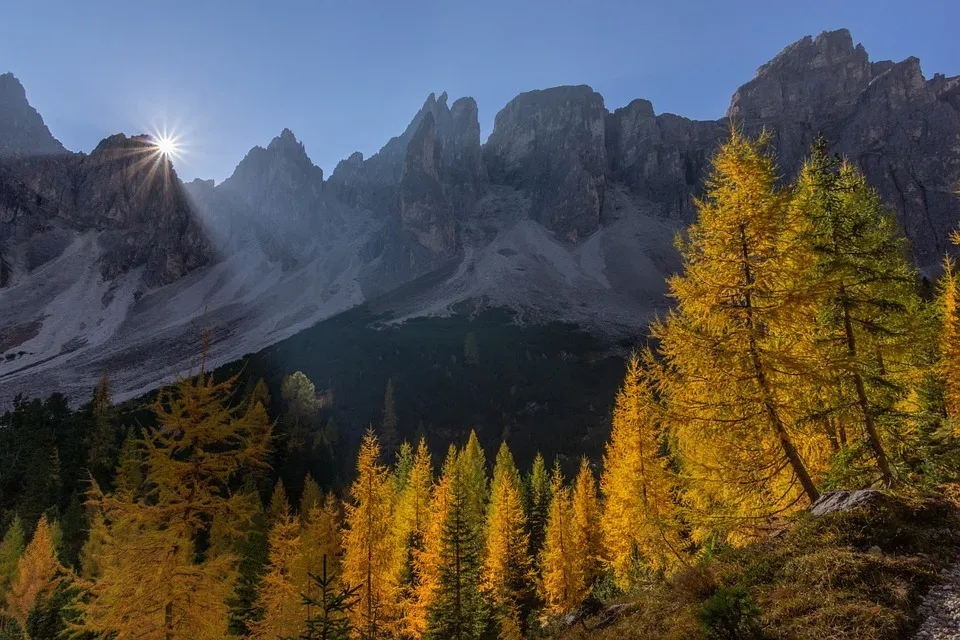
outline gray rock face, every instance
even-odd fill
[[[396,214],[398,210],[399,185],[402,178],[407,146],[426,114],[432,114],[438,130],[445,133],[452,118],[446,104],[447,93],[441,94],[439,101],[432,92],[402,134],[390,139],[378,153],[365,160],[360,153],[353,153],[349,159],[338,164],[328,182],[333,193],[341,201],[351,206],[367,209],[383,216]]]
[[[765,127],[772,131],[780,165],[790,175],[797,171],[817,134],[823,134],[835,149],[863,168],[869,182],[879,191],[886,204],[895,209],[913,248],[915,260],[922,269],[934,272],[948,247],[947,236],[960,218],[960,202],[952,193],[960,177],[960,77],[924,79],[916,57],[897,63],[887,61],[871,63],[862,45],[855,46],[848,30],[821,33],[816,39],[807,37],[787,47],[769,63],[759,69],[755,78],[740,88],[734,95],[727,115],[753,134]]]
[[[403,228],[411,233],[418,244],[440,257],[451,257],[456,251],[456,221],[452,204],[445,194],[445,188],[441,181],[444,161],[443,146],[437,135],[437,127],[432,114],[428,113],[421,122],[417,131],[408,144],[400,190],[400,217]]]
[[[28,102],[24,88],[16,77],[11,73],[0,74],[0,157],[58,155],[68,153],[61,143],[53,137],[40,115]]]
[[[607,174],[605,131],[606,110],[601,95],[584,85],[528,92],[517,96],[497,114],[493,130],[484,148],[485,165],[491,182],[526,189],[533,195],[532,216],[548,228],[575,242],[596,230],[599,225]]]
[[[607,154],[610,161],[610,177],[612,181],[624,183],[635,193],[659,205],[664,216],[691,219],[694,210],[691,195],[698,191],[704,180],[711,156],[727,130],[722,121],[695,121],[670,114],[654,115],[652,104],[646,100],[639,99],[607,116],[606,127]]]
[[[284,129],[282,133],[271,141],[267,148],[254,147],[237,166],[233,174],[222,183],[219,188],[247,205],[262,219],[286,222],[306,222],[320,212],[323,187],[323,170],[312,163],[303,146],[289,129]]]
[[[174,281],[213,259],[212,249],[186,198],[181,184],[168,160],[157,154],[148,136],[127,137],[119,134],[103,140],[89,156],[82,154],[8,159],[0,163],[0,255],[10,255],[19,243],[27,243],[39,233],[59,229],[82,232],[97,231],[101,249],[100,272],[107,280],[138,267],[144,267],[143,282],[148,287],[160,286]],[[29,270],[56,256],[56,251],[32,253],[32,246],[27,246],[27,258],[21,266]]]

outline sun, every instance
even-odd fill
[[[178,158],[180,151],[180,147],[177,138],[173,136],[163,135],[153,137],[154,146],[157,152],[164,157],[169,157]]]

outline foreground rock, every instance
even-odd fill
[[[886,498],[881,491],[874,489],[865,489],[863,490],[842,490],[825,492],[810,508],[811,515],[822,516],[829,513],[838,512],[844,512],[879,504]]]

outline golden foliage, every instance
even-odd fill
[[[53,528],[49,525],[45,515],[40,518],[31,541],[17,563],[17,571],[6,600],[6,615],[15,620],[23,627],[29,614],[41,599],[48,597],[68,573],[56,557],[56,553]]]
[[[670,468],[668,459],[662,455],[661,411],[654,396],[652,378],[637,354],[633,354],[628,362],[626,377],[616,399],[611,436],[606,448],[601,486],[605,501],[602,528],[606,559],[613,569],[618,583],[625,588],[630,585],[638,571],[645,566],[657,572],[667,570],[675,566],[682,555],[683,545],[679,535],[679,521],[676,505],[677,477]]]
[[[791,378],[800,337],[792,330],[804,308],[790,295],[798,249],[784,241],[788,219],[787,194],[777,188],[775,160],[766,150],[767,138],[751,141],[733,128],[730,140],[716,153],[705,199],[697,201],[698,219],[689,229],[689,240],[680,244],[684,271],[668,280],[676,308],[652,329],[666,363],[660,386],[666,405],[664,420],[673,440],[685,487],[685,495],[698,541],[712,534],[739,538],[777,514],[787,513],[819,497],[813,478],[824,461],[821,431],[800,428],[791,401]]]
[[[302,547],[299,518],[287,516],[274,523],[269,535],[269,568],[258,590],[257,607],[261,617],[249,623],[250,637],[259,640],[271,640],[284,637],[297,637],[305,630],[307,614],[301,595],[306,585],[305,574],[300,570]]]
[[[528,552],[529,538],[526,528],[527,524],[522,502],[522,490],[518,473],[507,444],[503,443],[497,457],[486,524],[485,545],[482,568],[482,589],[488,596],[495,609],[501,612],[501,617],[517,625],[521,604],[526,600],[533,577],[531,562]]]
[[[362,441],[357,464],[357,477],[351,488],[352,501],[345,507],[347,529],[344,535],[345,553],[342,578],[348,587],[358,587],[359,604],[351,613],[352,624],[367,637],[377,637],[390,629],[395,621],[398,586],[397,581],[397,541],[393,529],[393,487],[388,469],[380,463],[380,447],[372,430],[368,430]]]
[[[228,600],[233,596],[236,559],[230,554],[198,556],[197,538],[208,534],[212,522],[217,522],[224,536],[237,535],[250,524],[258,504],[249,493],[231,493],[229,483],[244,471],[264,468],[272,430],[261,404],[232,405],[233,378],[217,383],[210,374],[201,374],[162,391],[153,406],[158,425],[143,437],[145,479],[143,493],[121,486],[114,494],[104,494],[94,485],[89,502],[103,518],[102,550],[98,558],[98,574],[86,586],[86,596],[78,605],[78,620],[71,624],[74,632],[110,635],[117,639],[218,639],[227,635]]]

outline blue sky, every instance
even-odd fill
[[[291,128],[328,176],[338,161],[357,149],[369,157],[392,136],[399,134],[430,92],[472,96],[478,101],[483,138],[489,134],[496,112],[518,92],[564,84],[589,84],[603,95],[610,110],[640,96],[652,100],[655,110],[699,118],[721,118],[734,90],[783,47],[805,35],[847,26],[875,60],[918,56],[928,79],[936,72],[960,75],[960,2],[862,0],[623,2],[600,0],[489,0],[479,1],[357,0],[269,1],[5,0],[0,16],[0,71],[15,73],[54,134],[71,150],[90,151],[102,137],[120,131],[133,135],[167,123],[180,133],[190,152],[176,164],[181,177],[224,179],[252,145],[265,145],[285,127]]]

